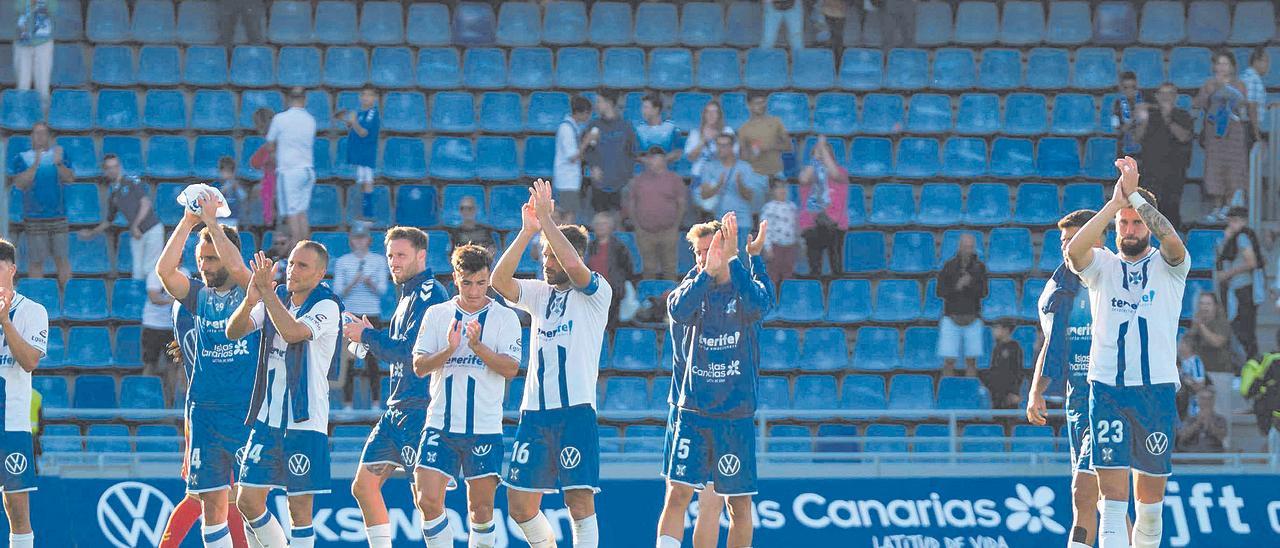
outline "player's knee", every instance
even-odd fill
[[[1076,483],[1072,488],[1073,505],[1077,515],[1096,512],[1098,504],[1099,492],[1095,485],[1082,486]]]
[[[752,500],[750,496],[733,496],[728,498],[728,508],[731,521],[735,521],[741,519],[751,520],[752,504]]]
[[[434,493],[427,490],[419,490],[417,498],[417,506],[424,516],[431,516],[427,519],[432,519],[444,511],[444,497],[442,493]]]
[[[472,523],[485,523],[489,521],[493,518],[494,509],[492,504],[488,504],[477,502],[470,502],[468,506],[469,513],[469,517]]]
[[[265,510],[265,502],[259,502],[253,499],[253,497],[242,491],[237,497],[235,501],[236,506],[241,515],[246,517],[248,520],[262,515]]]
[[[682,508],[688,505],[692,499],[695,492],[693,488],[687,485],[671,482],[668,489],[667,498],[668,507],[677,506]]]
[[[566,506],[569,510],[571,515],[575,519],[582,519],[595,513],[594,502],[594,491],[587,489],[575,489],[564,492],[564,498]]]

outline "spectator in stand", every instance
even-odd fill
[[[1166,216],[1176,228],[1181,226],[1180,203],[1186,180],[1186,172],[1191,153],[1190,142],[1194,132],[1193,120],[1190,114],[1176,106],[1177,88],[1169,83],[1164,83],[1155,94],[1156,105],[1146,103],[1137,105],[1134,135],[1142,150],[1141,167],[1147,179],[1149,189],[1154,193]]]
[[[716,218],[722,218],[724,214],[733,211],[739,219],[752,219],[757,212],[755,205],[757,198],[762,198],[767,189],[767,179],[754,172],[748,163],[737,158],[734,145],[734,136],[729,134],[721,134],[715,138],[718,161],[705,165],[698,183],[693,189],[696,196],[703,200],[714,200],[713,213]],[[739,223],[738,245],[740,256],[745,252],[745,244],[751,240],[750,233],[751,223]]]
[[[165,290],[155,269],[151,268],[146,274],[145,285],[147,296],[142,313],[141,349],[144,374],[159,376],[162,381],[166,401],[175,394],[179,378],[184,377],[184,370],[176,365],[167,352],[170,343],[174,341],[173,324],[173,297]],[[180,267],[179,271],[184,275],[189,275],[188,271]]]
[[[1193,352],[1185,336],[1179,343],[1180,375],[1181,385],[1176,395],[1179,417],[1184,420],[1199,413],[1199,407],[1195,395],[1202,390],[1208,389],[1208,382],[1203,360]]]
[[[32,149],[14,154],[9,160],[9,171],[13,185],[22,192],[23,221],[28,261],[28,277],[34,279],[44,278],[44,260],[52,256],[60,285],[64,286],[72,275],[68,257],[68,227],[63,196],[63,184],[74,182],[75,176],[69,161],[64,156],[63,148],[55,144],[46,122],[36,122],[33,126],[31,136]]]
[[[1178,452],[1201,453],[1209,453],[1225,451],[1225,444],[1228,434],[1228,425],[1226,419],[1215,409],[1216,397],[1214,390],[1200,390],[1195,396],[1200,410],[1178,430],[1176,437],[1176,444]]]
[[[1120,133],[1120,154],[1137,158],[1143,151],[1139,137],[1135,132],[1138,122],[1137,115],[1138,109],[1146,106],[1143,95],[1139,89],[1136,74],[1131,71],[1125,71],[1120,76],[1119,90],[1120,94],[1113,105],[1111,119],[1112,130]]]
[[[1205,222],[1216,223],[1224,221],[1230,205],[1241,205],[1245,203],[1244,190],[1248,175],[1248,156],[1245,145],[1248,128],[1241,122],[1247,114],[1246,89],[1238,77],[1234,56],[1231,52],[1222,51],[1214,54],[1213,76],[1206,81],[1194,98],[1193,105],[1205,113],[1201,142],[1205,152],[1204,188],[1211,201],[1217,209],[1209,214]]]
[[[582,176],[583,172],[582,159],[588,144],[582,137],[584,128],[592,114],[591,100],[579,95],[572,98],[571,111],[561,122],[556,131],[553,182],[557,205],[572,213],[576,222],[582,219]]]
[[[137,176],[124,174],[121,162],[117,155],[109,153],[103,156],[101,185],[107,194],[107,207],[100,223],[92,229],[83,229],[78,233],[81,240],[91,239],[107,231],[118,213],[124,217],[129,231],[133,279],[145,280],[148,272],[153,271],[165,244],[164,228],[156,215],[150,187],[142,182]]]
[[[1226,304],[1227,317],[1231,318],[1231,328],[1248,358],[1257,357],[1259,348],[1256,335],[1258,306],[1263,298],[1265,280],[1260,238],[1248,226],[1248,209],[1241,207],[1232,207],[1227,216],[1227,226],[1218,250],[1215,275],[1220,297]],[[1231,364],[1236,368],[1243,364]]]
[[[848,228],[848,202],[849,176],[847,170],[837,162],[830,145],[824,136],[820,136],[814,149],[810,163],[800,174],[800,209],[798,227],[806,243],[806,252],[811,276],[822,275],[822,258],[826,256],[833,274],[839,276],[843,271],[843,237]]]
[[[231,212],[230,216],[219,220],[220,224],[241,229],[263,225],[263,212],[262,203],[255,184],[249,181],[241,181],[236,174],[236,163],[233,157],[223,156],[218,160],[219,179],[215,185],[223,195]]]
[[[879,14],[879,27],[881,34],[881,43],[882,51],[887,55],[893,48],[913,47],[915,43],[916,15],[916,0],[883,0],[875,2],[863,0],[863,9],[868,15],[874,12]]]
[[[976,242],[972,234],[965,233],[960,236],[956,255],[946,262],[939,276],[936,291],[944,303],[943,317],[940,323],[938,355],[944,359],[943,376],[954,375],[955,362],[963,356],[966,363],[966,375],[972,377],[977,374],[976,359],[982,355],[983,345],[983,324],[980,318],[981,302],[986,296],[988,291],[986,267],[976,254]]]
[[[388,289],[389,272],[386,260],[370,252],[371,237],[367,223],[357,221],[353,224],[348,237],[351,252],[338,258],[335,267],[333,282],[334,290],[341,296],[347,312],[359,317],[367,317],[373,325],[378,325],[381,311],[381,299]],[[351,364],[355,357],[348,351],[342,351],[342,370],[349,373],[343,386],[345,400],[351,402],[354,376],[362,374],[366,376],[374,392],[372,401],[380,401],[377,393],[380,389],[380,372],[377,358],[370,352],[364,358],[364,366],[357,371]]]
[[[846,24],[847,12],[847,0],[820,0],[822,14],[826,22],[830,35],[829,44],[833,52],[833,56],[837,63],[841,60],[845,45],[844,28]]]
[[[990,368],[982,374],[982,383],[988,388],[993,409],[1018,409],[1022,406],[1021,389],[1023,380],[1026,375],[1023,350],[1018,342],[1012,338],[1013,325],[1001,321],[993,326],[992,331],[996,345],[991,354]]]
[[[690,163],[692,180],[696,184],[700,177],[704,166],[717,160],[716,142],[719,135],[724,134],[734,135],[733,129],[725,124],[722,108],[717,101],[711,100],[703,108],[698,129],[689,133],[684,145],[683,153]],[[696,221],[700,222],[713,214],[715,209],[714,200],[702,200],[695,191],[692,200],[697,216]],[[734,144],[734,154],[738,152],[737,144]]]
[[[218,27],[220,38],[220,43],[230,49],[235,46],[235,32],[237,23],[243,23],[247,40],[249,44],[263,44],[262,27],[266,19],[263,3],[259,0],[223,0],[217,3],[220,7]]]
[[[654,144],[640,160],[646,169],[634,177],[629,185],[630,190],[627,194],[625,211],[635,229],[635,235],[643,265],[643,274],[646,279],[671,279],[677,275],[677,251],[680,237],[679,230],[686,208],[687,191],[682,178],[667,168],[669,157],[663,148]]]
[[[632,125],[622,118],[618,106],[618,92],[611,90],[602,90],[597,93],[595,105],[599,118],[587,124],[587,135],[584,139],[588,146],[584,158],[589,166],[591,182],[591,207],[596,212],[620,212],[622,203],[621,195],[634,173],[634,152],[636,148],[636,134]]]
[[[633,264],[630,252],[626,245],[615,237],[616,221],[613,213],[606,211],[599,211],[593,216],[592,229],[594,239],[589,242],[586,250],[585,261],[591,271],[601,274],[611,287],[620,288],[613,295],[609,310],[607,328],[612,329],[617,326],[619,304],[626,294],[624,285],[635,278]]]
[[[758,174],[770,177],[779,176],[783,169],[781,153],[791,149],[791,140],[780,118],[767,113],[767,94],[759,91],[753,91],[748,94],[749,119],[737,131],[739,140],[743,144],[741,155]]]
[[[788,198],[788,186],[783,182],[774,182],[770,189],[771,200],[764,205],[761,214],[762,221],[767,221],[767,225],[763,253],[766,263],[768,276],[775,284],[779,289],[783,281],[793,275],[798,255],[797,223],[798,217],[798,206]]]
[[[57,14],[57,0],[15,0],[17,31],[16,38],[13,43],[13,65],[16,76],[18,90],[31,90],[33,82],[40,95],[46,109],[49,103],[51,74],[54,56],[54,21]]]
[[[678,161],[683,151],[675,149],[675,140],[680,132],[673,121],[663,118],[663,101],[661,96],[656,93],[647,93],[642,99],[642,120],[636,123],[634,128],[636,134],[637,152],[647,152],[656,146],[662,149],[667,156],[667,163]]]
[[[1222,306],[1216,293],[1206,291],[1199,294],[1191,326],[1183,335],[1183,339],[1192,353],[1201,359],[1209,384],[1217,391],[1230,391],[1238,370],[1243,364],[1233,363],[1231,348],[1231,328],[1227,320]],[[1221,398],[1219,404],[1226,403],[1231,398]]]
[[[775,47],[780,26],[785,23],[787,27],[789,44],[792,51],[797,52],[804,48],[804,23],[803,2],[799,0],[761,0],[763,7],[763,27],[761,48],[771,48]]]
[[[1262,140],[1262,120],[1266,111],[1267,93],[1263,78],[1269,73],[1270,63],[1269,55],[1265,46],[1257,46],[1251,50],[1249,58],[1249,66],[1242,71],[1240,78],[1246,90],[1247,109],[1242,119],[1248,127],[1246,134],[1246,151],[1251,152],[1254,143]]]
[[[275,165],[275,156],[273,147],[260,146],[250,159],[251,167],[262,172],[262,177],[259,185],[263,220],[265,226],[274,227],[276,218],[275,191],[276,174]],[[265,138],[274,114],[269,108],[258,108],[253,115],[253,119],[256,132]],[[283,244],[288,244],[283,240],[279,240]]]
[[[356,183],[361,186],[362,195],[361,219],[367,221],[372,221],[374,216],[373,186],[374,182],[374,169],[376,165],[380,124],[380,114],[378,108],[379,93],[372,87],[365,87],[360,93],[360,110],[356,112],[345,111],[340,113],[342,121],[349,129],[347,140],[347,163],[356,167]]]
[[[271,147],[276,157],[277,202],[279,213],[287,227],[287,238],[291,244],[308,238],[310,234],[308,211],[315,180],[313,149],[317,126],[315,118],[305,109],[306,98],[304,89],[295,86],[288,91],[288,110],[277,114],[272,118],[263,147]]]
[[[470,244],[476,244],[487,248],[492,251],[496,251],[497,245],[493,237],[493,228],[477,222],[478,208],[475,198],[468,195],[461,198],[458,205],[458,212],[463,221],[459,226],[450,230],[451,243],[455,247]]]

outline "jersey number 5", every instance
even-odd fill
[[[682,438],[677,440],[677,458],[682,460],[688,458],[690,451],[690,440],[686,438]]]

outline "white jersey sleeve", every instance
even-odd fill
[[[5,337],[0,337],[0,379],[3,379],[3,407],[14,411],[5,414],[4,430],[30,432],[31,428],[30,404],[31,398],[31,373],[22,368],[17,362]],[[48,317],[46,309],[42,305],[14,292],[10,315],[16,331],[23,341],[37,349],[43,357],[47,351],[48,325]]]
[[[430,306],[425,314],[416,340],[412,352],[416,355],[422,354],[426,355],[433,354],[443,349],[446,344],[445,339],[441,334],[441,329],[446,334],[452,322],[452,317],[446,319],[446,315],[452,316],[452,300]]]
[[[1121,260],[1115,253],[1106,248],[1093,248],[1093,261],[1084,269],[1076,273],[1080,276],[1082,284],[1087,288],[1100,290],[1104,290],[1104,285],[1112,278],[1103,274],[1112,272]]]
[[[545,306],[552,291],[552,287],[544,281],[539,280],[521,279],[515,279],[520,292],[518,299],[510,303],[515,307],[525,311],[531,314],[536,314],[539,310]]]
[[[333,337],[339,332],[341,325],[339,314],[339,308],[336,302],[326,299],[315,304],[308,313],[296,319],[310,330],[311,334],[307,339],[311,341],[323,340],[327,337]]]
[[[519,361],[522,356],[522,335],[520,323],[517,315],[512,310],[495,304],[493,308],[497,322],[494,337],[492,341],[494,351]]]
[[[21,306],[12,321],[25,342],[40,352],[42,356],[47,355],[48,335],[48,314],[44,306],[23,296]]]
[[[1166,271],[1173,279],[1185,282],[1190,272],[1191,258],[1190,252],[1188,251],[1179,265],[1171,265],[1166,262],[1162,255],[1157,262],[1160,268]]]

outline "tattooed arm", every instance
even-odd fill
[[[1186,248],[1177,230],[1167,218],[1157,210],[1156,206],[1149,203],[1138,203],[1137,211],[1153,235],[1160,243],[1160,252],[1166,263],[1172,266],[1181,265],[1187,256]],[[1138,190],[1139,175],[1136,161],[1127,157],[1118,161],[1122,174],[1119,182],[1126,196],[1131,195]]]

